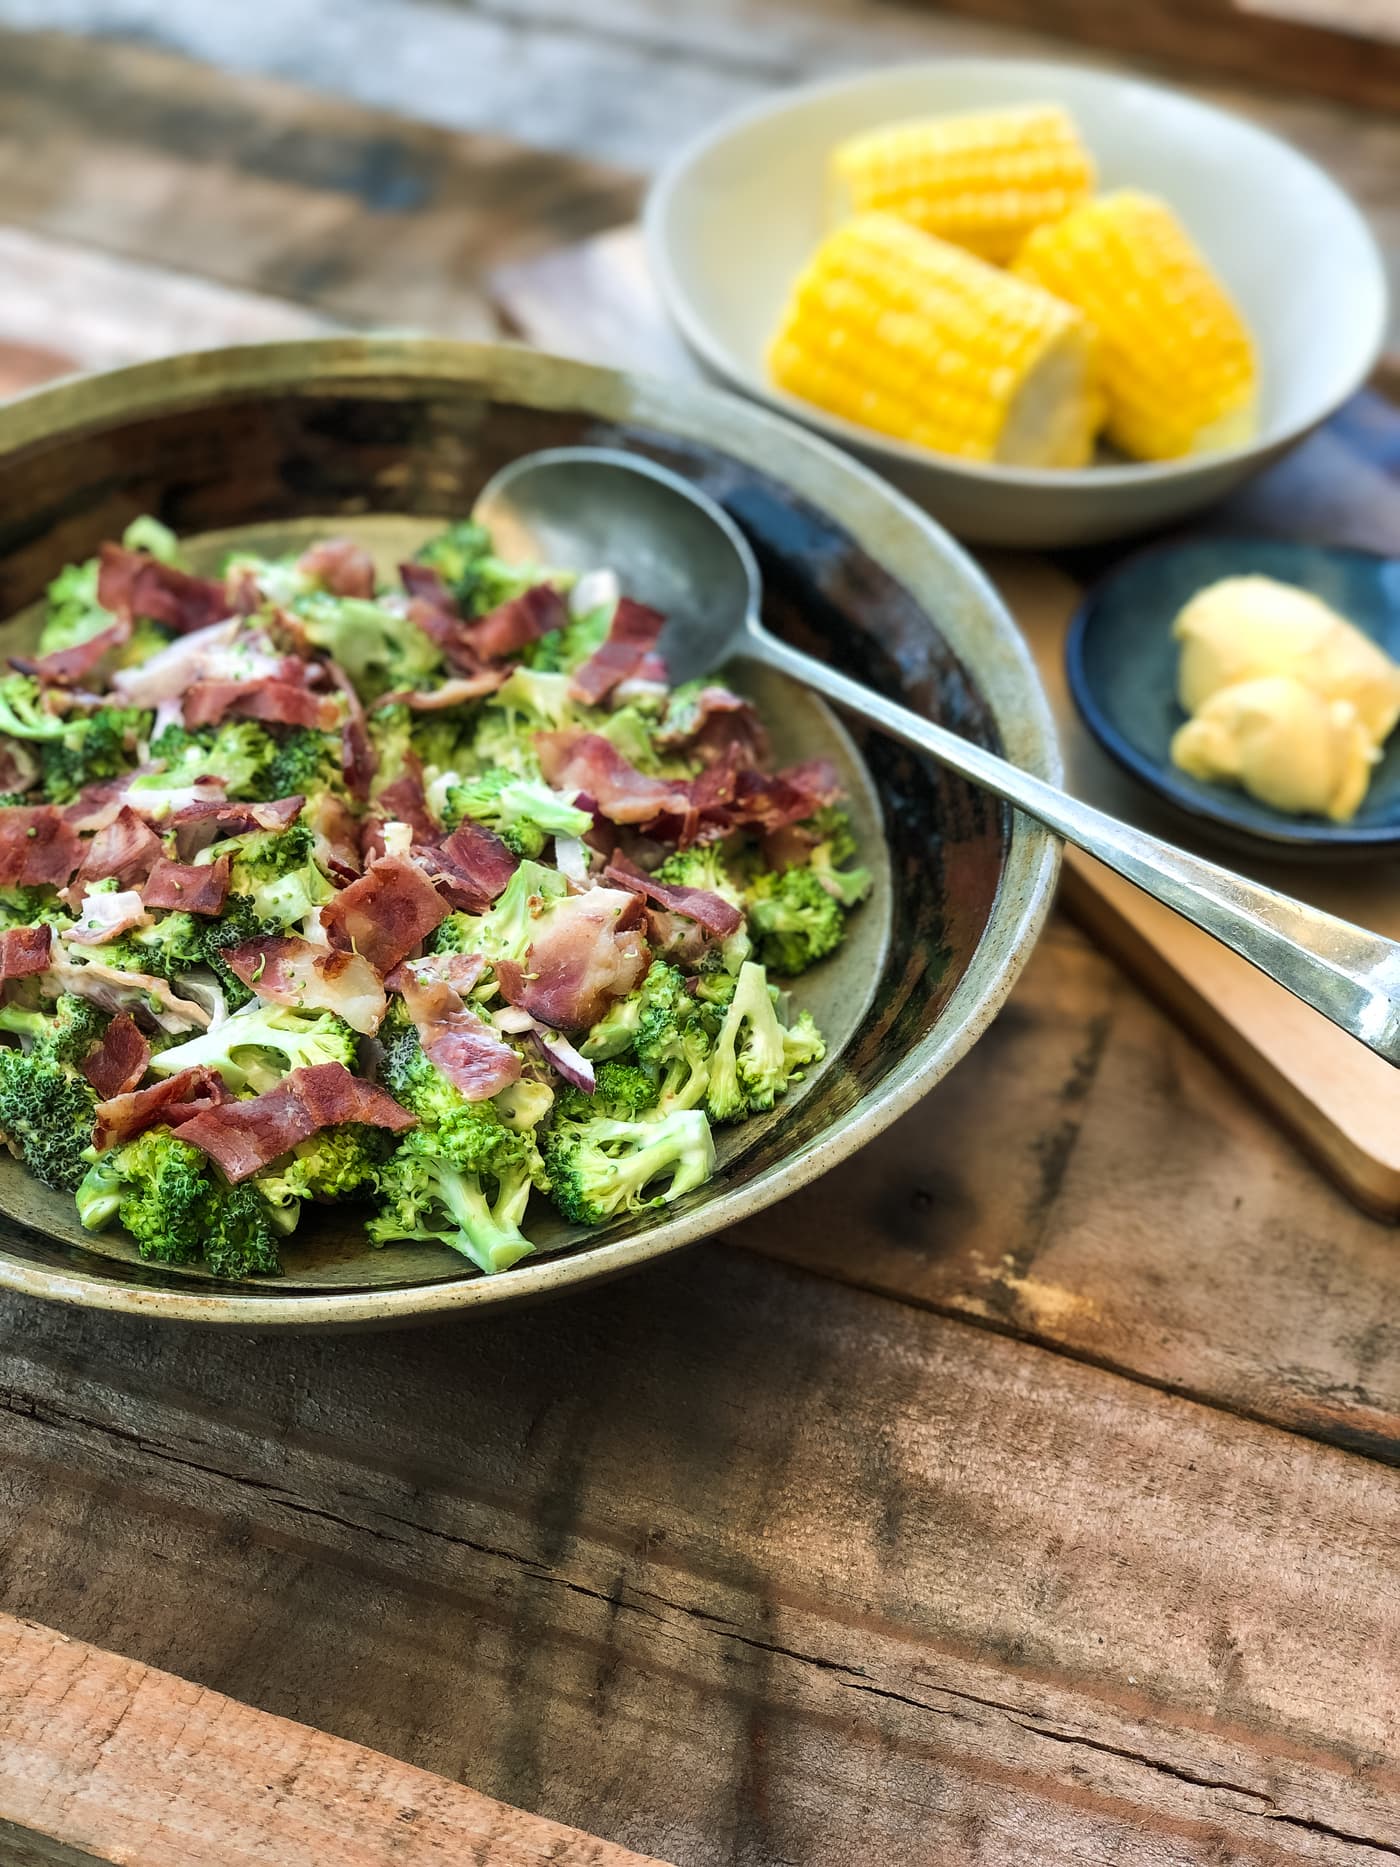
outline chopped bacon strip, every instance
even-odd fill
[[[83,850],[79,835],[55,805],[36,806],[9,806],[0,808],[0,887],[52,885],[66,887],[82,860]]]
[[[276,1088],[250,1100],[226,1103],[181,1125],[180,1136],[213,1158],[231,1182],[239,1183],[324,1127],[354,1122],[401,1132],[416,1125],[416,1119],[380,1088],[355,1075],[337,1062],[294,1069]]]
[[[216,723],[229,715],[272,723],[331,731],[340,724],[341,708],[334,697],[288,681],[258,679],[250,681],[198,681],[186,691],[183,708],[184,724],[191,729]]]
[[[378,761],[374,746],[368,734],[365,710],[352,681],[338,663],[332,660],[327,664],[330,677],[344,699],[346,710],[341,732],[341,769],[347,786],[353,796],[362,802],[368,798]]]
[[[375,802],[376,815],[383,821],[398,821],[406,823],[412,828],[415,842],[432,842],[440,835],[440,827],[430,812],[427,804],[422,766],[417,754],[410,749],[404,756],[404,766],[400,775],[382,788]]]
[[[52,928],[47,923],[32,926],[11,928],[0,934],[0,980],[18,978],[45,971],[48,967],[52,943]]]
[[[618,601],[605,641],[572,675],[570,689],[574,696],[596,706],[621,682],[638,675],[644,662],[660,637],[665,619],[659,612],[624,597]]]
[[[85,851],[78,873],[78,884],[114,877],[123,888],[143,882],[161,855],[161,840],[135,811],[123,805],[112,820],[97,831]]]
[[[191,803],[176,810],[168,821],[174,831],[181,858],[185,859],[207,846],[218,834],[237,835],[256,830],[284,830],[299,814],[306,800],[300,795],[266,802],[212,801]]]
[[[703,688],[679,725],[666,724],[656,735],[658,745],[685,748],[687,752],[698,756],[708,765],[732,757],[736,764],[745,766],[760,765],[768,755],[767,734],[752,704],[723,687],[715,685]]]
[[[457,706],[495,691],[509,678],[509,670],[498,669],[446,680],[435,689],[419,691],[400,691],[386,695],[374,703],[375,710],[394,704],[403,704],[413,711],[435,711]]]
[[[417,1028],[424,1054],[471,1101],[487,1100],[520,1078],[522,1066],[520,1056],[500,1039],[476,1013],[465,1006],[459,990],[442,978],[429,976],[423,966],[405,965],[396,969],[395,978],[409,1014]]]
[[[109,542],[101,546],[98,585],[98,604],[127,621],[141,616],[172,627],[182,634],[197,631],[230,615],[230,606],[223,584],[190,575],[149,555]]]
[[[145,1089],[118,1094],[98,1103],[92,1146],[100,1152],[130,1140],[158,1123],[179,1129],[191,1113],[190,1104],[197,1099],[207,1106],[222,1104],[230,1095],[217,1071],[206,1064],[185,1069]]]
[[[484,661],[501,660],[516,654],[529,643],[564,626],[569,620],[567,605],[559,592],[547,582],[532,586],[467,626],[465,640],[472,653]]]
[[[11,665],[37,677],[41,682],[73,687],[87,678],[107,654],[124,644],[130,637],[132,625],[129,620],[120,620],[80,643],[31,660],[11,657]]]
[[[822,806],[833,802],[843,794],[836,768],[826,759],[814,759],[770,774],[751,769],[739,771],[735,779],[732,809],[734,821],[773,831],[812,815]]]
[[[402,858],[381,858],[321,909],[321,926],[332,947],[361,954],[380,974],[389,972],[410,954],[447,915],[448,907],[426,876],[415,864]]]
[[[627,890],[599,887],[554,903],[539,921],[524,967],[507,960],[496,961],[495,972],[503,995],[509,1003],[522,1007],[544,1024],[564,1030],[586,1029],[604,1015],[610,1002],[634,990],[649,967],[650,953],[638,926],[641,916],[641,899]]]
[[[348,538],[335,537],[315,544],[297,559],[297,569],[332,594],[344,598],[373,599],[375,592],[375,571],[373,557],[368,551]]]
[[[412,561],[406,561],[397,566],[403,587],[410,597],[425,602],[444,615],[461,621],[456,601],[441,575],[434,567]]]
[[[296,936],[274,936],[247,941],[225,953],[225,964],[259,997],[274,1003],[334,1012],[359,1033],[372,1036],[378,1029],[387,1007],[384,986],[370,962],[357,954],[331,950]]]
[[[456,909],[482,914],[504,890],[519,864],[519,859],[492,831],[471,819],[465,819],[456,831],[439,845],[415,847],[414,858]]]
[[[486,968],[487,962],[482,955],[454,952],[431,954],[415,960],[403,962],[386,977],[385,984],[389,989],[404,992],[406,979],[410,977],[418,981],[444,983],[462,996],[474,989]]]
[[[153,866],[148,880],[141,891],[146,907],[183,911],[201,916],[216,917],[222,913],[229,887],[229,858],[225,855],[208,864],[180,863],[161,856]]]
[[[141,894],[133,890],[88,893],[83,897],[80,915],[66,935],[67,940],[82,946],[95,946],[104,944],[132,929],[146,924],[149,919]]]
[[[104,1103],[134,1090],[146,1072],[151,1056],[150,1046],[130,1015],[123,1013],[113,1019],[99,1044],[78,1067]]]
[[[712,891],[685,886],[659,883],[620,853],[612,858],[605,872],[605,879],[653,900],[661,907],[683,915],[720,938],[726,938],[742,925],[744,917],[741,911],[730,902]]]
[[[601,814],[614,823],[642,823],[670,813],[689,818],[694,806],[685,781],[659,778],[640,773],[603,735],[571,728],[535,735],[535,747],[545,779],[555,789],[587,792]]]

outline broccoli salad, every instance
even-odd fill
[[[73,1195],[85,1229],[124,1228],[143,1257],[228,1278],[273,1274],[309,1202],[352,1205],[371,1243],[437,1241],[492,1274],[528,1255],[531,1201],[549,1200],[567,1222],[590,1227],[683,1196],[713,1173],[715,1128],[772,1108],[825,1052],[811,1014],[791,1006],[786,983],[834,951],[868,888],[833,768],[820,759],[778,769],[753,706],[716,679],[668,686],[657,613],[623,595],[607,571],[576,577],[501,562],[479,525],[452,523],[385,581],[358,542],[332,537],[293,557],[230,556],[217,580],[192,573],[168,529],[147,517],[51,583],[39,644],[0,678],[0,1137],[43,1183]]]

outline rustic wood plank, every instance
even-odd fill
[[[5,1433],[0,1441],[0,1608],[35,1613],[195,1681],[632,1847],[688,1863],[905,1862],[1361,1863],[1400,1853],[1400,1602],[1393,1585],[1400,1474],[1182,1401],[1030,1347],[715,1246],[624,1282],[474,1328],[322,1341],[184,1333],[8,1301],[0,1305]]]
[[[457,136],[263,78],[233,77],[142,47],[90,45],[53,34],[0,33],[0,220],[273,296],[308,302],[337,320],[430,326],[445,336],[492,333],[476,287],[483,269],[599,230],[633,213],[638,191],[633,178],[583,160],[561,161],[502,138]]]
[[[333,1858],[344,1866],[450,1867],[468,1857],[480,1867],[648,1867],[640,1856],[512,1808],[460,1785],[266,1713],[27,1621],[0,1617],[0,1822],[40,1860],[140,1862],[142,1867],[316,1867]]]

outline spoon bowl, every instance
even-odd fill
[[[1230,872],[1113,818],[771,636],[761,622],[761,580],[756,560],[735,523],[717,502],[665,468],[617,449],[581,447],[547,450],[519,458],[486,483],[475,510],[507,556],[567,570],[611,569],[631,596],[664,612],[668,622],[660,644],[673,681],[691,679],[740,654],[784,673],[1030,815],[1217,938],[1388,1061],[1400,1068],[1400,945]]]

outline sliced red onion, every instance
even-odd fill
[[[563,1079],[590,1095],[595,1092],[596,1080],[592,1064],[579,1053],[562,1035],[535,1024],[529,1034],[531,1042]]]
[[[589,852],[581,839],[571,836],[555,835],[555,866],[570,882],[579,887],[587,886],[590,879]]]

